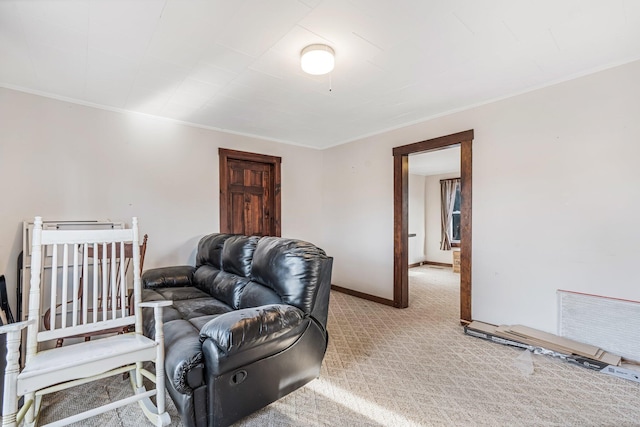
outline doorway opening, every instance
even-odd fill
[[[462,238],[460,244],[460,321],[466,324],[472,320],[471,305],[471,244],[472,240],[471,227],[472,167],[472,144],[474,136],[473,129],[462,132],[393,148],[394,164],[394,298],[393,303],[395,307],[406,308],[409,304],[408,255],[408,203],[409,155],[445,149],[452,146],[459,145],[461,150],[460,161],[460,227]]]

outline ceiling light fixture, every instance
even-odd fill
[[[323,44],[313,44],[304,48],[301,53],[301,66],[302,70],[309,74],[316,75],[321,75],[329,73],[333,70],[335,63],[335,51],[330,47]]]

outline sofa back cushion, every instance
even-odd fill
[[[230,237],[225,240],[222,250],[222,268],[225,272],[243,277],[249,277],[251,273],[253,256],[258,242],[260,238],[257,236],[250,236],[236,235]]]
[[[235,309],[240,308],[240,298],[249,281],[253,256],[259,237],[251,236],[220,234],[213,234],[203,237],[198,246],[197,260],[199,265],[194,274],[194,281],[196,286]],[[205,251],[204,255],[200,254],[201,249]]]
[[[216,277],[210,289],[209,294],[222,301],[235,309],[240,308],[240,297],[250,280],[251,279],[234,274],[229,273],[225,271],[221,271]]]
[[[193,276],[193,282],[196,287],[210,295],[213,295],[214,287],[214,281],[221,271],[219,268],[209,265],[202,265],[196,269]]]
[[[297,307],[307,314],[311,314],[320,282],[320,277],[323,260],[327,259],[326,253],[321,249],[310,243],[298,240],[273,237],[263,237],[258,242],[254,253],[251,274],[252,280],[269,288],[275,292],[284,304],[289,304]]]
[[[245,308],[257,307],[262,305],[273,304],[282,304],[282,298],[270,287],[252,281],[247,284],[239,295],[238,304],[238,308],[242,309]]]
[[[221,234],[215,233],[203,237],[198,244],[196,259],[196,268],[205,265],[211,266],[219,270],[222,266],[222,254],[224,242],[233,235],[227,234]]]
[[[323,250],[310,243],[298,240],[275,237],[264,237],[222,234],[215,233],[205,236],[200,240],[196,257],[196,270],[194,274],[194,282],[197,287],[235,309],[254,307],[269,304],[288,304],[299,308],[306,314],[311,314],[314,307],[323,267],[328,258]]]

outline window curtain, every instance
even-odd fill
[[[451,250],[451,227],[456,191],[460,183],[460,178],[455,179],[446,179],[440,181],[441,187],[441,239],[440,250]]]

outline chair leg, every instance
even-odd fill
[[[156,389],[157,393],[156,398],[158,413],[161,414],[165,413],[165,380],[164,357],[164,346],[161,344],[157,346],[157,355],[155,363],[156,379]]]
[[[19,371],[19,347],[21,335],[21,331],[12,331],[7,334],[7,363],[4,378],[4,392],[2,410],[2,426],[16,426],[16,417],[18,409],[17,382],[17,378]]]
[[[37,425],[41,407],[42,401],[42,396],[37,396],[33,393],[27,395],[25,395],[23,406],[18,414],[20,419],[20,412],[25,412],[23,424],[20,426],[25,427],[34,427]],[[24,405],[29,405],[27,410],[24,409]]]
[[[156,387],[157,393],[156,397],[158,412],[160,414],[166,414],[165,409],[165,372],[164,361],[165,357],[163,324],[162,313],[162,309],[154,309],[155,327],[155,340],[157,344],[156,349],[155,369],[156,373]]]
[[[162,311],[161,307],[154,307],[155,329],[156,357],[154,362],[155,368],[155,377],[156,403],[154,406],[150,399],[141,400],[140,405],[147,418],[157,426],[162,427],[170,424],[170,418],[165,409],[165,375],[164,360],[165,356],[164,347],[164,337],[162,315]],[[132,384],[137,385],[137,392],[139,393],[145,390],[142,381],[142,363],[137,363],[135,375],[135,380],[131,378]]]
[[[25,418],[25,425],[35,425],[36,418],[38,414],[36,408],[38,405],[36,401],[35,393],[30,393],[24,396],[24,401],[25,403],[31,400],[33,403],[29,408],[26,413]]]
[[[161,391],[156,383],[156,404],[148,397],[144,398],[138,402],[140,407],[147,418],[150,421],[157,427],[163,427],[169,425],[171,421],[169,414],[164,409],[164,400],[165,398],[164,389]],[[138,394],[145,393],[146,389],[144,385],[138,387],[136,383],[136,377],[138,377],[139,373],[142,368],[141,364],[135,368],[137,369],[131,371],[130,377],[130,381],[135,393]],[[162,412],[158,409],[162,407]],[[158,377],[156,376],[156,381]]]

